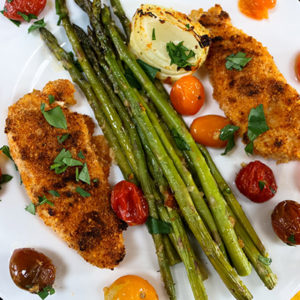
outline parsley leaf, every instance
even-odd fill
[[[44,196],[40,196],[38,197],[39,203],[38,205],[49,204],[50,206],[54,206],[54,203],[48,200],[45,195]]]
[[[21,22],[17,20],[16,20],[11,19],[7,18],[18,27],[20,26]],[[4,16],[4,12],[7,12],[7,10],[4,6],[4,9],[0,11]]]
[[[172,229],[171,224],[155,218],[149,216],[146,222],[147,227],[150,234],[168,234],[172,232]]]
[[[166,46],[167,51],[171,60],[170,65],[175,64],[180,68],[183,68],[193,66],[187,61],[191,58],[195,56],[195,52],[191,50],[190,50],[183,45],[183,40],[176,45],[172,42],[168,42]]]
[[[60,195],[57,191],[53,190],[49,190],[48,193],[55,197],[60,197]]]
[[[185,27],[188,29],[190,29],[190,24],[185,24]]]
[[[83,167],[80,173],[79,174],[78,179],[88,184],[90,184],[90,178],[87,165],[88,164],[84,163]]]
[[[230,125],[227,125],[223,128],[221,129],[219,139],[223,141],[226,141],[227,139],[227,142],[225,150],[222,154],[222,155],[226,155],[235,145],[234,139],[234,135],[237,130],[239,130],[239,127],[234,125],[228,124]]]
[[[289,240],[290,244],[295,245],[296,244],[295,235],[291,235],[288,237],[288,242]]]
[[[152,31],[152,40],[156,40],[155,28],[153,28]]]
[[[55,293],[55,289],[53,287],[49,286],[46,287],[41,291],[38,293],[38,295],[42,300],[44,300],[47,296],[52,295]]]
[[[0,178],[0,184],[4,184],[10,181],[13,177],[13,176],[6,174],[2,174],[2,176]]]
[[[126,64],[125,67],[125,72],[124,74],[126,79],[130,85],[132,87],[138,89],[136,90],[141,90],[142,88],[140,84],[129,67]]]
[[[45,111],[45,103],[42,103],[40,109],[46,120],[50,125],[56,128],[67,129],[67,122],[64,114],[61,107],[60,106],[56,106],[56,107],[47,111]]]
[[[77,155],[79,158],[84,159],[85,159],[85,157],[82,151],[82,149]]]
[[[63,18],[67,16],[67,14],[66,13],[62,13],[61,9],[59,5],[59,3],[60,2],[56,1],[55,2],[56,13],[59,17],[57,24],[59,26]]]
[[[266,184],[264,181],[260,181],[258,182],[259,188],[261,190],[261,192],[264,188]]]
[[[64,134],[60,136],[57,136],[57,141],[58,139],[59,144],[61,144],[65,141],[67,140],[70,135],[71,134]]]
[[[62,159],[62,161],[65,165],[69,167],[76,166],[81,166],[83,165],[81,161],[80,163],[80,161],[69,157],[66,157]]]
[[[151,80],[154,80],[156,76],[157,72],[160,72],[160,69],[157,68],[150,65],[143,61],[139,59],[137,59],[137,61],[144,71],[148,76]]]
[[[25,210],[34,215],[36,214],[36,208],[34,204],[32,203],[31,203],[25,207]]]
[[[28,14],[28,15],[18,11],[17,14],[21,16],[26,22],[29,22],[33,19],[37,19],[37,16],[33,14]]]
[[[46,26],[46,22],[45,24],[44,19],[44,18],[37,21],[34,22],[28,29],[28,33],[30,33],[40,28],[42,28]],[[49,95],[50,98],[50,96],[54,97],[51,95]]]
[[[79,170],[76,166],[75,177],[75,178],[78,183],[79,179]]]
[[[68,150],[62,149],[61,151],[54,160],[54,165],[53,163],[50,167],[50,169],[55,171],[56,174],[60,174],[64,172],[68,167],[63,161],[63,159],[68,158],[72,158],[72,156],[70,152]]]
[[[172,137],[173,137],[177,147],[178,147],[179,150],[188,150],[189,152],[190,148],[189,146],[186,142],[178,133],[176,130],[177,129],[172,129],[171,132]]]
[[[232,54],[226,57],[226,64],[225,62],[226,69],[230,70],[235,69],[241,71],[247,64],[253,58],[247,58],[245,53],[241,52],[239,52],[235,54]]]
[[[13,161],[14,165],[16,170],[18,171],[18,168],[14,162],[14,161],[10,153],[10,150],[8,146],[6,145],[5,145],[1,147],[0,150],[1,152],[2,150],[3,154],[5,154],[9,159]]]
[[[51,105],[51,104],[55,102],[55,97],[52,95],[48,95],[49,104]]]
[[[76,187],[76,192],[78,193],[83,197],[89,197],[92,195],[80,187]]]
[[[256,108],[252,108],[250,111],[248,118],[248,130],[247,134],[250,141],[250,143],[246,146],[245,151],[252,154],[253,152],[253,141],[260,135],[268,130],[269,130],[269,128],[266,122],[262,104],[259,104]]]
[[[272,259],[267,257],[265,257],[261,255],[259,255],[258,258],[259,261],[265,265],[268,266],[272,263]]]

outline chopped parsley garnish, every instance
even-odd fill
[[[0,178],[0,191],[1,189],[1,184],[4,184],[10,181],[13,177],[10,175],[6,174],[2,174],[2,176]]]
[[[36,21],[29,27],[28,32],[29,33],[30,33],[40,28],[42,28],[46,26],[46,22],[45,24],[44,19],[45,18],[41,19],[37,21]]]
[[[289,240],[290,244],[295,245],[296,244],[295,235],[291,235],[288,237],[288,242]]]
[[[70,167],[77,166],[81,166],[83,165],[82,162],[81,162],[78,160],[72,158],[66,157],[67,158],[63,158],[62,161],[66,166]]]
[[[39,204],[37,205],[49,204],[50,206],[54,206],[54,203],[48,200],[45,195],[43,196],[39,196],[38,198]]]
[[[25,207],[25,210],[30,213],[34,215],[36,214],[36,206],[32,203],[31,203]]]
[[[172,129],[171,132],[172,137],[173,137],[177,147],[178,147],[179,150],[188,150],[189,152],[190,148],[189,146],[186,142],[178,133],[176,130],[177,129]]]
[[[28,14],[28,15],[18,11],[17,14],[21,16],[26,22],[29,22],[34,19],[37,19],[37,16],[33,14]]]
[[[258,182],[259,188],[261,190],[261,192],[264,188],[266,184],[264,181],[260,181]]]
[[[150,65],[143,61],[139,59],[137,59],[137,61],[142,68],[152,81],[153,80],[154,80],[156,76],[157,73],[160,72],[160,69],[157,68]]]
[[[259,261],[265,265],[268,266],[272,263],[272,259],[267,257],[265,257],[261,255],[259,255],[258,258]]]
[[[67,16],[67,14],[66,13],[62,13],[61,10],[60,6],[57,4],[60,2],[56,1],[55,2],[56,13],[59,17],[57,24],[59,26],[63,18]]]
[[[6,145],[5,145],[1,147],[0,150],[4,154],[12,161],[13,161],[14,165],[16,170],[18,171],[18,168],[14,162],[14,161],[10,153],[10,150],[8,146]]]
[[[60,174],[64,172],[69,167],[77,166],[81,166],[84,164],[78,160],[74,159],[69,151],[65,149],[62,149],[61,151],[54,160],[54,162],[50,167],[50,169],[55,171],[56,174]]]
[[[130,68],[126,65],[125,66],[125,72],[124,74],[126,79],[130,85],[132,87],[138,89],[136,90],[141,90],[142,88],[140,84],[137,80]]]
[[[79,62],[75,57],[73,52],[71,51],[67,53],[70,55],[70,56],[73,62],[77,68],[80,72],[83,72],[83,70]]]
[[[52,95],[48,95],[49,104],[51,105],[51,104],[55,102],[55,97]]]
[[[227,125],[223,128],[222,128],[220,132],[219,139],[223,141],[227,141],[226,147],[224,153],[223,151],[222,155],[225,155],[235,146],[234,137],[236,131],[239,130],[239,127],[234,125],[228,124],[230,125]]]
[[[76,187],[76,192],[78,193],[83,197],[89,197],[92,195],[80,187]]]
[[[253,141],[260,135],[270,129],[269,128],[268,125],[267,125],[262,104],[259,104],[256,108],[252,108],[250,111],[248,118],[248,130],[247,134],[250,141],[245,148],[246,153],[248,153],[252,154],[253,152]]]
[[[168,234],[172,232],[172,229],[171,224],[155,218],[149,216],[146,222],[147,227],[150,234]]]
[[[60,195],[57,191],[53,190],[49,190],[48,193],[55,197],[60,197]]]
[[[20,26],[21,22],[16,20],[11,19],[7,18],[18,27]],[[4,9],[0,11],[4,16],[4,12],[7,12],[7,10],[5,6]]]
[[[38,293],[38,295],[42,300],[44,300],[47,296],[52,295],[55,293],[55,289],[53,287],[49,286],[46,287],[41,291]]]
[[[59,143],[60,144],[64,143],[68,138],[70,135],[71,134],[64,134],[60,136],[57,136],[57,139]]]
[[[271,186],[269,187],[272,193],[275,194],[276,192]]]
[[[56,106],[56,107],[47,111],[45,111],[45,103],[42,103],[40,109],[46,120],[50,125],[56,128],[65,129],[67,129],[67,122],[64,114],[61,107],[60,106]]]
[[[36,208],[41,205],[45,204],[49,204],[50,206],[54,206],[54,203],[48,200],[45,195],[43,196],[39,196],[38,199],[38,204],[31,203],[25,207],[25,210],[34,215],[36,214]]]
[[[191,58],[195,56],[195,52],[191,50],[190,50],[183,45],[183,40],[176,45],[172,42],[168,42],[166,46],[167,51],[171,60],[170,65],[175,64],[180,68],[184,68],[189,66],[193,66],[187,61]]]
[[[75,177],[75,178],[78,183],[79,179],[79,170],[76,166]]]
[[[155,28],[153,28],[152,31],[152,40],[156,40]]]
[[[88,164],[84,163],[83,167],[80,173],[79,174],[78,179],[85,183],[90,184],[90,178],[87,165]]]
[[[185,27],[188,29],[190,29],[190,24],[185,24]]]
[[[239,52],[235,54],[232,54],[226,57],[226,64],[225,62],[226,69],[230,70],[235,69],[241,71],[247,64],[253,58],[249,57],[251,58],[246,57],[246,54],[242,52]]]
[[[82,149],[77,155],[79,158],[84,159],[85,159],[85,157],[82,151]]]

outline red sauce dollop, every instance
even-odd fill
[[[274,8],[276,4],[276,0],[239,0],[239,8],[242,13],[249,17],[257,20],[266,19],[268,18],[268,10]]]

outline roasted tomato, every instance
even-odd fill
[[[239,10],[247,16],[257,20],[266,19],[268,18],[268,10],[274,8],[276,4],[276,0],[239,0]]]
[[[239,191],[251,200],[258,203],[264,202],[272,198],[277,191],[277,187],[275,179],[272,170],[266,165],[259,161],[255,161],[250,163],[241,169],[237,176],[235,181]]]
[[[296,58],[295,63],[295,71],[297,79],[300,81],[300,53],[299,53]]]
[[[281,240],[289,245],[300,245],[300,203],[290,200],[280,202],[275,208],[271,216],[273,229],[277,235]]]
[[[9,267],[11,276],[16,285],[21,288],[27,290],[32,293],[38,293],[47,287],[51,287],[54,283],[55,279],[56,270],[50,259],[42,253],[30,248],[22,248],[20,249],[16,249],[13,253],[10,260]]]
[[[147,300],[158,300],[157,294],[155,290],[149,282],[142,278],[138,276],[132,275],[129,275],[118,278],[110,287],[104,287],[104,300],[137,300],[142,299]]]
[[[4,15],[8,18],[13,20],[24,21],[22,14],[27,15],[33,15],[38,16],[44,8],[46,4],[46,0],[16,0],[10,1],[6,0],[6,2],[4,8]]]
[[[220,140],[220,130],[230,123],[228,119],[224,117],[217,115],[207,115],[195,119],[192,123],[190,128],[190,132],[196,142],[203,145],[217,148],[221,148],[226,146],[227,141]]]
[[[202,83],[195,77],[191,75],[188,75],[181,78],[175,82],[171,90],[170,97],[171,102],[173,106],[177,112],[183,115],[193,115],[197,113],[204,104],[205,96],[204,89]]]
[[[124,221],[130,226],[137,225],[145,223],[149,215],[149,211],[148,204],[141,190],[134,184],[128,181],[123,180],[114,186],[111,196],[111,204],[112,208],[118,217],[119,218]]]

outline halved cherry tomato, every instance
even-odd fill
[[[275,207],[271,217],[273,229],[277,235],[281,240],[289,245],[300,245],[300,205],[297,201],[287,200],[281,202]]]
[[[295,69],[296,75],[298,80],[300,81],[300,53],[299,53],[296,58],[295,65]]]
[[[138,276],[134,275],[127,275],[121,277],[114,282],[110,287],[106,287],[102,290],[104,290],[104,300],[138,300],[142,299],[147,300],[158,300],[157,294],[155,290],[149,282],[142,278]]]
[[[268,18],[268,10],[274,8],[276,4],[276,0],[239,0],[239,8],[241,12],[247,16],[257,20],[266,19]]]
[[[204,89],[202,83],[195,77],[191,75],[188,75],[181,78],[175,82],[171,90],[170,97],[171,102],[173,106],[177,112],[183,115],[193,115],[197,113],[204,104],[205,96]]]
[[[44,8],[47,0],[14,0],[10,1],[6,0],[6,2],[4,8],[4,16],[8,18],[13,20],[24,21],[24,18],[19,14],[17,13],[21,13],[27,15],[31,14],[37,16],[39,15]]]
[[[236,185],[240,192],[254,202],[259,203],[265,202],[273,197],[277,191],[277,187],[274,175],[271,169],[266,165],[259,161],[255,161],[250,163],[241,169],[237,176],[235,181]]]
[[[227,141],[223,141],[219,139],[220,134],[220,130],[231,122],[226,118],[218,115],[207,115],[195,119],[192,123],[190,128],[190,132],[196,142],[206,146],[221,148],[226,146]]]
[[[111,196],[111,204],[112,208],[118,217],[119,218],[124,221],[131,226],[137,225],[145,223],[147,219],[149,214],[149,210],[147,201],[144,197],[142,191],[134,184],[128,181],[123,180],[114,186]]]

